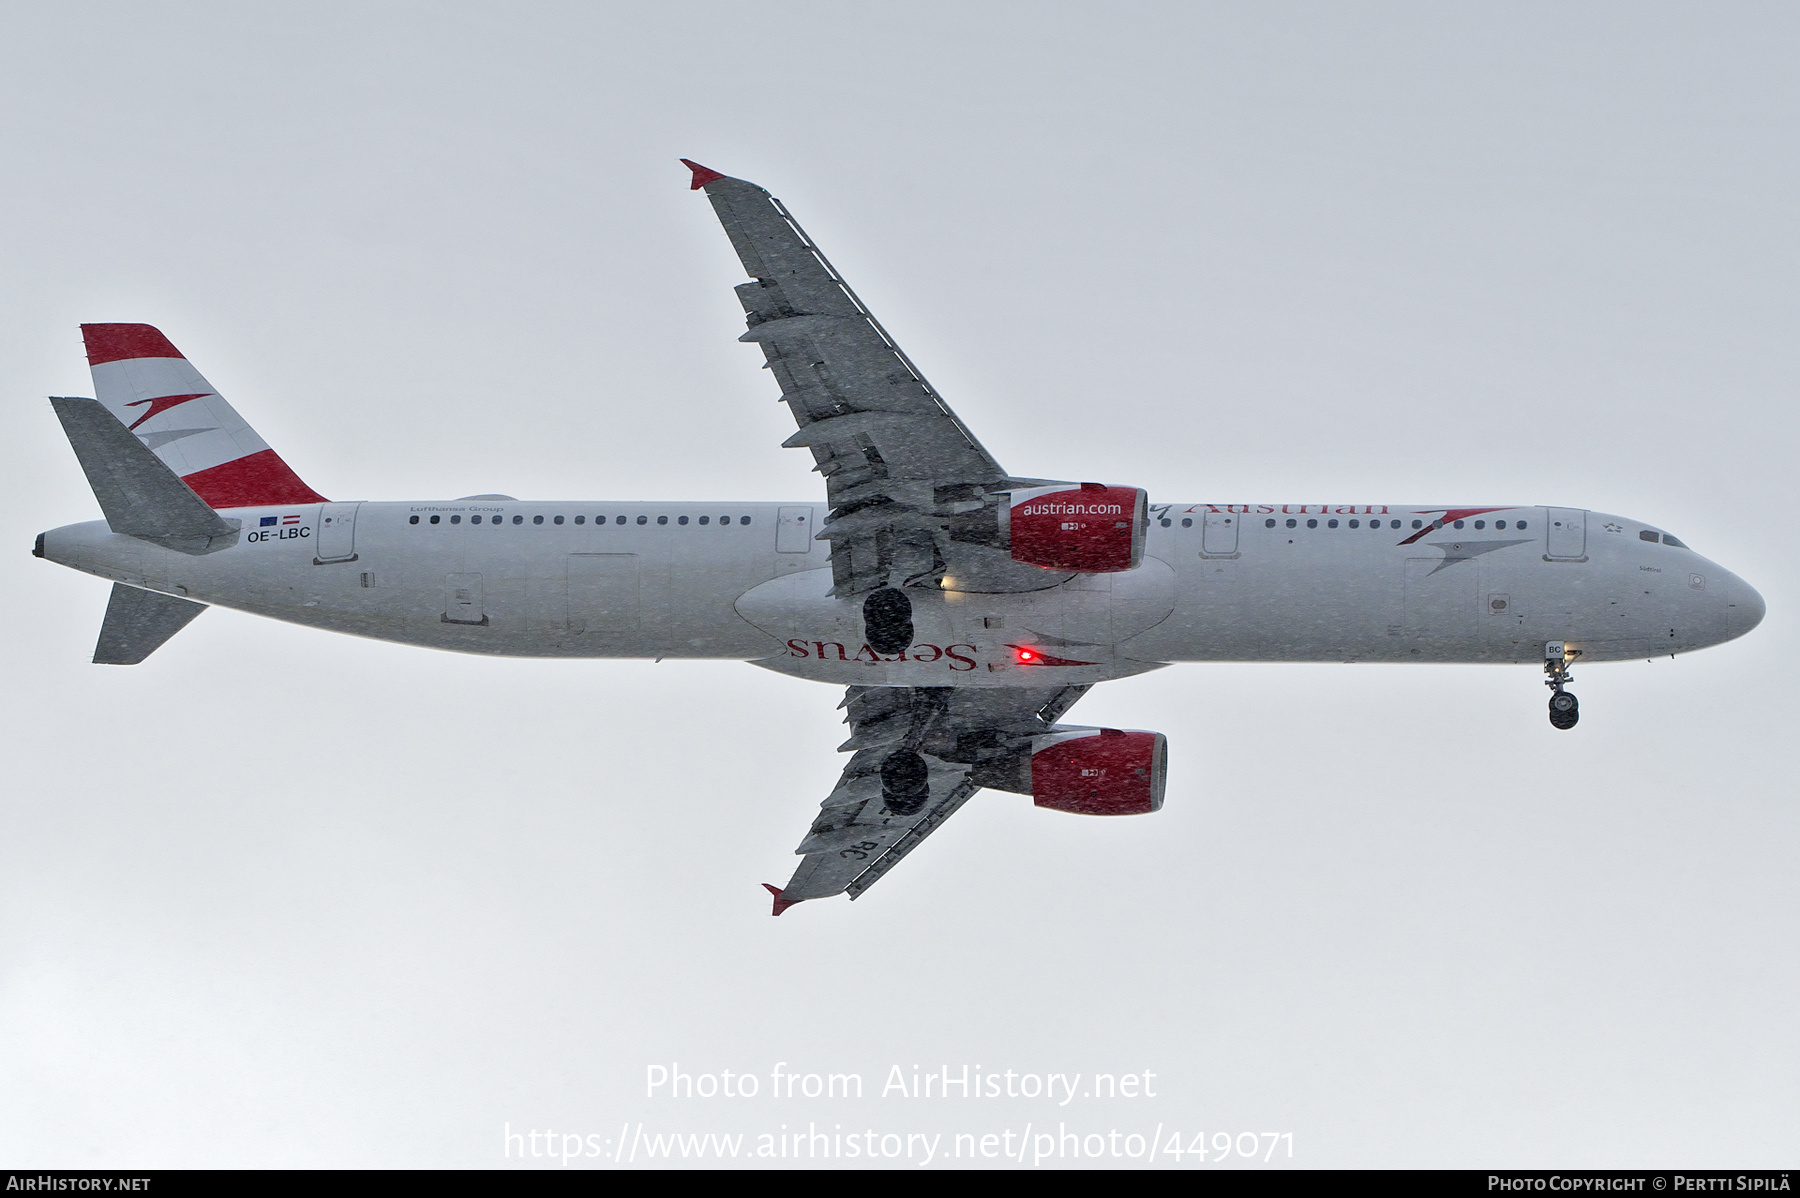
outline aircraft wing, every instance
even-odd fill
[[[941,398],[779,201],[761,187],[683,160],[693,171],[693,188],[704,190],[752,282],[735,287],[748,319],[742,341],[758,343],[799,428],[783,446],[810,450],[825,481],[832,513],[819,537],[831,541],[835,594],[845,598],[886,586],[933,585],[948,569],[965,579],[979,572],[987,590],[1034,589],[1059,582],[1033,567],[1015,568],[1007,557],[982,544],[1000,495],[1012,487],[1047,481],[1011,479]]]
[[[1035,688],[913,688],[852,686],[842,705],[853,734],[839,749],[854,753],[796,853],[804,858],[785,887],[766,886],[774,895],[774,915],[798,902],[847,892],[855,900],[983,787],[1030,794],[1031,737],[1047,732],[1089,688],[1082,686]]]

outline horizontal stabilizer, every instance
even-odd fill
[[[234,534],[238,523],[221,517],[132,432],[95,399],[52,396],[51,401],[112,531],[170,543],[170,547],[190,552],[206,552],[212,540]]]
[[[206,604],[114,583],[93,659],[95,664],[135,665],[141,662],[206,609]]]

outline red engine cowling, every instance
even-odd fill
[[[1098,815],[1124,815],[1154,812],[1162,807],[1166,775],[1166,739],[1161,733],[1109,729],[1081,729],[1034,737],[1031,764],[1031,785],[1035,806],[1074,813]]]
[[[1093,573],[1126,571],[1140,565],[1147,526],[1147,493],[1141,489],[1084,482],[1077,487],[1047,487],[1012,493],[1008,507],[1009,539],[1013,560],[1039,567]]]

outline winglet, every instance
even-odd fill
[[[723,174],[684,158],[679,160],[693,172],[690,190],[701,190],[707,183],[726,178]]]
[[[773,905],[772,916],[779,916],[788,908],[805,900],[787,900],[782,897],[782,890],[772,884],[764,883],[763,887],[773,895]]]

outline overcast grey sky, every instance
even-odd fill
[[[504,1131],[764,1133],[811,1124],[861,1133],[1072,1131],[1292,1132],[1295,1165],[1788,1165],[1800,1146],[1793,516],[1800,14],[1790,5],[378,4],[0,7],[0,381],[4,388],[5,786],[0,830],[0,1161],[16,1165],[506,1165]],[[1770,616],[1748,639],[1685,658],[1578,669],[1581,727],[1553,732],[1534,670],[1496,667],[1184,666],[1099,688],[1071,718],[1166,732],[1172,766],[1165,810],[1146,819],[1086,820],[983,794],[863,900],[813,903],[771,921],[766,897],[840,766],[837,691],[731,663],[485,661],[356,640],[213,610],[138,668],[87,665],[108,586],[27,556],[35,532],[99,514],[43,396],[90,393],[80,321],[158,324],[310,483],[333,498],[819,499],[730,292],[740,268],[678,156],[761,182],[786,201],[983,442],[1016,473],[1142,484],[1157,501],[1553,503],[1626,513],[1668,528],[1763,591]],[[878,1097],[892,1065],[1155,1076],[1155,1098],[971,1101]],[[647,1066],[758,1074],[757,1100],[644,1098]],[[865,1077],[862,1101],[770,1097],[775,1064]]]

